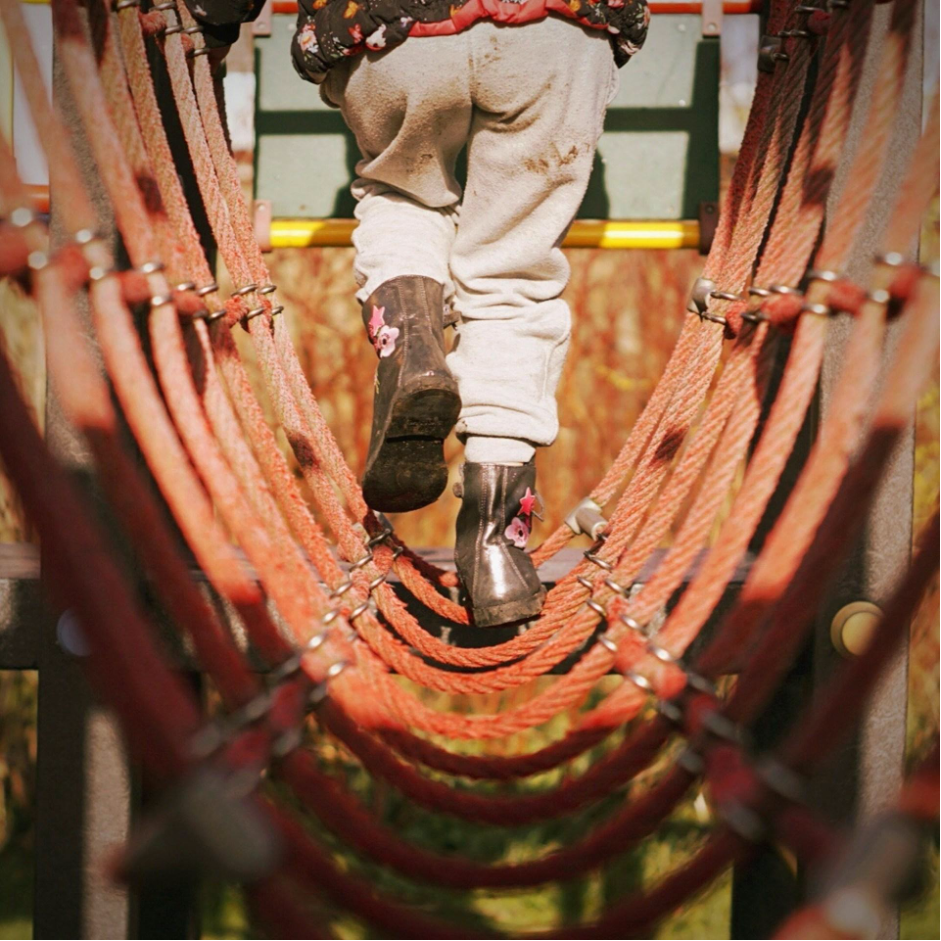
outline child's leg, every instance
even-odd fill
[[[471,116],[468,41],[465,35],[413,39],[383,55],[363,55],[329,72],[323,89],[326,97],[340,106],[344,119],[355,136],[362,155],[352,191],[357,203],[355,214],[360,223],[352,238],[356,249],[355,272],[360,288],[357,297],[363,302],[379,285],[393,278],[410,275],[429,277],[445,286],[446,298],[453,292],[448,266],[461,190],[454,176],[455,161],[467,138]]]
[[[437,499],[446,486],[448,473],[442,446],[461,409],[457,386],[445,363],[443,329],[446,302],[452,290],[448,268],[460,190],[453,176],[455,160],[467,137],[471,115],[468,42],[465,36],[413,40],[380,56],[367,55],[327,78],[324,96],[338,104],[362,151],[353,192],[357,199],[356,268],[364,325],[378,357],[371,436],[362,482],[365,501],[376,510],[399,512],[420,508]]]
[[[354,213],[360,223],[351,236],[356,250],[354,272],[358,286],[357,299],[362,303],[384,283],[402,275],[427,277],[443,285],[445,298],[452,298],[454,289],[449,272],[449,257],[455,234],[456,208],[432,209],[379,183],[360,178],[354,182],[353,191],[358,202]]]
[[[456,306],[463,319],[448,364],[459,384],[463,406],[457,428],[467,439],[466,459],[474,464],[528,462],[535,446],[550,445],[559,431],[555,395],[569,341],[571,313],[560,297],[569,277],[569,266],[559,246],[585,194],[607,104],[616,89],[617,74],[606,35],[552,17],[520,28],[500,28],[484,22],[470,30],[476,66],[472,81],[475,109],[468,147],[468,177],[457,235],[451,254],[451,271],[456,287]]]

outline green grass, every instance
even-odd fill
[[[8,841],[0,853],[0,939],[19,939],[32,937],[33,858],[27,834],[22,835],[26,838]]]

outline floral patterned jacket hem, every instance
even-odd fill
[[[481,19],[489,18],[501,23],[518,24],[539,20],[552,13],[574,20],[585,27],[607,30],[617,65],[622,67],[641,47],[646,37],[649,13],[646,0],[308,0],[307,0],[300,0],[297,27],[292,45],[293,63],[303,79],[320,83],[331,66],[345,58],[367,51],[380,51],[402,43],[410,36],[448,35],[462,31]]]

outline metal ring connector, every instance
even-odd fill
[[[71,239],[76,245],[84,246],[94,241],[97,237],[95,231],[85,228],[83,228],[75,232]]]
[[[253,283],[239,288],[231,293],[231,297],[241,297],[254,292],[258,289],[258,285]]]
[[[183,25],[178,23],[167,27],[163,31],[165,36],[172,35],[183,32]]]
[[[275,305],[271,310],[271,317],[273,318],[283,313],[285,309],[284,305]]]
[[[185,34],[190,35],[201,34],[203,31],[203,27],[199,25],[193,25],[195,26],[186,27],[182,30]]]
[[[704,717],[703,724],[704,728],[713,735],[724,740],[735,743],[741,743],[743,736],[741,728],[734,722],[718,711],[710,711]]]
[[[624,672],[623,676],[639,688],[649,693],[653,693],[654,689],[653,685],[647,678],[633,670],[628,670]]]
[[[218,750],[224,744],[225,738],[216,721],[199,729],[192,737],[190,741],[190,750],[196,756],[202,758],[208,757]]]
[[[166,294],[168,295],[155,295],[150,298],[149,303],[152,310],[168,304],[172,303],[173,299],[172,295]]]
[[[270,697],[267,692],[263,692],[247,703],[242,707],[233,713],[231,717],[236,728],[244,727],[257,721],[264,717],[270,708]]]
[[[330,609],[321,619],[321,623],[325,628],[334,622],[340,615],[340,611],[337,609]]]
[[[207,315],[201,319],[204,319],[206,323],[212,323],[226,317],[227,312],[224,308],[207,314]]]
[[[604,580],[603,584],[611,590],[625,598],[627,598],[630,590],[630,588],[619,584],[613,578],[609,577]]]
[[[366,542],[366,546],[371,549],[392,536],[393,532],[391,528],[383,528],[381,531],[370,537]]]
[[[608,572],[612,572],[614,569],[614,565],[598,556],[593,550],[587,550],[584,554],[585,558],[592,563]]]
[[[374,560],[374,554],[369,550],[364,556],[350,565],[349,572],[353,572],[367,565]]]
[[[613,654],[618,653],[618,645],[605,633],[600,633],[597,638],[597,642]]]
[[[349,661],[341,660],[330,665],[326,672],[326,677],[328,680],[336,678],[341,673],[350,665]]]
[[[269,678],[274,684],[278,684],[295,673],[301,668],[302,662],[302,658],[301,654],[294,654],[279,665],[270,673]]]
[[[116,274],[116,269],[111,266],[96,266],[91,267],[89,270],[89,280],[93,282],[97,282]]]
[[[115,11],[119,12],[128,8],[140,6],[140,0],[119,0],[114,6]]]
[[[197,49],[191,49],[186,52],[186,56],[189,58],[195,58],[200,56],[209,55],[213,50],[209,47],[205,46]]]
[[[707,311],[700,314],[701,319],[716,323],[727,327],[728,321],[724,316],[713,314]]]
[[[771,296],[771,290],[753,285],[748,288],[748,295],[764,298]]]
[[[782,284],[774,284],[769,286],[768,290],[772,293],[779,295],[801,295],[802,292],[790,286]]]
[[[637,633],[644,634],[643,626],[632,617],[626,614],[621,614],[620,619],[628,628]]]
[[[800,775],[776,759],[771,758],[761,762],[757,770],[758,776],[767,787],[786,799],[796,803],[803,801],[806,796],[805,784]]]
[[[45,252],[37,250],[32,252],[28,255],[27,262],[29,268],[34,272],[38,272],[45,268],[49,263],[49,258]]]
[[[760,843],[766,836],[766,827],[764,821],[755,811],[736,801],[732,801],[720,807],[720,815],[727,826],[742,838],[752,843]]]
[[[651,641],[646,645],[648,652],[663,663],[670,665],[679,665],[679,660],[669,650]]]
[[[898,252],[879,253],[874,257],[874,261],[878,264],[885,265],[891,267],[899,267],[905,264],[906,260],[904,255]]]
[[[180,293],[192,291],[196,290],[196,283],[192,281],[184,281],[174,286],[173,290]]]
[[[718,290],[714,290],[710,292],[709,296],[716,299],[731,301],[739,301],[744,300],[744,296],[730,292]]]
[[[755,324],[763,323],[768,321],[768,317],[759,310],[747,311],[742,313],[742,319],[748,322]]]
[[[165,267],[164,263],[157,261],[149,261],[144,263],[137,268],[137,272],[145,276],[164,271]]]
[[[808,31],[795,28],[793,29],[782,30],[779,35],[784,38],[807,38],[811,35]]]
[[[377,588],[386,581],[386,575],[382,574],[373,579],[372,581],[367,584],[367,590],[370,594]]]
[[[801,308],[801,313],[808,313],[817,316],[828,317],[832,314],[832,310],[828,305],[819,303],[804,303]]]
[[[806,274],[806,280],[811,281],[821,281],[829,283],[834,283],[841,280],[841,276],[838,272],[828,269],[809,269]]]
[[[601,617],[607,619],[608,613],[604,607],[598,602],[593,599],[588,599],[586,603],[588,607]]]
[[[340,598],[354,587],[353,582],[349,579],[340,585],[330,593],[329,597],[334,600]]]
[[[245,322],[252,320],[266,312],[265,306],[261,305],[250,310],[243,316],[242,320]]]
[[[350,612],[347,618],[351,621],[355,619],[369,610],[369,601],[364,601]]]
[[[21,206],[13,210],[9,215],[7,221],[16,228],[25,228],[36,220],[36,213],[30,208]]]
[[[866,297],[868,301],[882,305],[888,305],[892,300],[890,292],[884,289],[874,289],[866,292]]]
[[[594,585],[592,581],[585,576],[581,575],[576,577],[576,581],[583,587],[590,591],[594,591]]]
[[[269,283],[258,288],[256,292],[262,295],[267,295],[273,293],[277,290],[277,286],[272,283]]]
[[[685,670],[686,674],[687,684],[693,689],[703,694],[713,697],[717,697],[717,689],[714,683],[700,674],[690,670]]]
[[[155,11],[167,11],[176,9],[176,4],[175,0],[164,0],[164,2],[157,3],[151,8]]]
[[[677,726],[681,726],[683,722],[683,712],[679,706],[671,700],[662,700],[657,705],[657,711],[666,719]]]
[[[691,748],[685,748],[679,755],[677,759],[677,765],[685,770],[689,773],[697,777],[703,773],[705,769],[705,764],[701,755],[696,751]]]
[[[202,297],[206,296],[219,290],[219,285],[215,282],[210,282],[210,283],[199,288],[196,291],[197,296]]]
[[[311,652],[320,648],[327,639],[327,632],[322,632],[311,637],[305,646],[306,650]]]

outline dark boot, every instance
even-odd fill
[[[535,502],[535,463],[531,461],[522,466],[464,463],[462,504],[457,520],[455,554],[457,570],[470,601],[474,623],[482,628],[533,618],[540,613],[545,592],[529,556],[524,550],[531,531]]]
[[[404,512],[428,505],[438,498],[447,484],[447,468],[443,455],[443,442],[456,422],[461,405],[456,382],[445,364],[443,330],[444,309],[442,284],[426,277],[402,276],[383,283],[364,303],[363,319],[379,359],[376,376],[373,419],[369,451],[362,484],[365,501],[373,509],[385,512]]]

